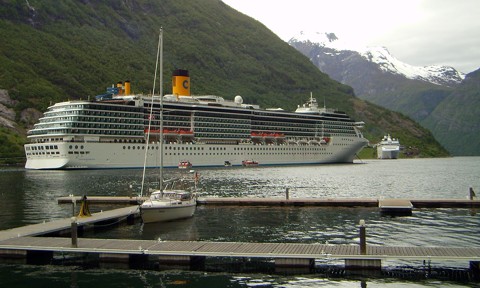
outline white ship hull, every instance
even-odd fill
[[[377,150],[377,158],[380,159],[397,159],[398,157],[399,152],[399,148],[394,148],[378,147]]]
[[[253,160],[262,165],[322,164],[327,163],[352,163],[355,156],[366,144],[366,139],[357,137],[333,137],[328,144],[320,145],[263,145],[245,144],[231,145],[209,144],[164,144],[164,167],[177,167],[180,161],[190,161],[194,167],[217,167],[224,166],[226,160],[234,166],[241,166],[244,160]],[[145,156],[145,143],[95,143],[59,142],[57,143],[48,143],[49,149],[45,149],[47,145],[43,144],[25,144],[27,159],[25,168],[30,169],[94,169],[143,168]],[[150,144],[146,167],[159,167],[160,163],[158,151],[160,144]]]

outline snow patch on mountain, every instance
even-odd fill
[[[465,77],[465,74],[458,72],[453,67],[435,65],[422,67],[410,65],[400,61],[391,55],[387,48],[383,47],[368,47],[361,51],[356,51],[370,62],[377,63],[382,70],[388,72],[396,74],[400,74],[410,79],[421,80],[440,85],[451,82],[459,84]]]
[[[301,31],[300,34],[292,38],[290,41],[305,42],[310,42],[314,44],[318,44],[322,46],[340,51],[344,50],[357,51],[358,49],[362,49],[362,47],[354,44],[343,39],[339,39],[335,34],[336,33],[315,32]]]
[[[447,85],[451,83],[459,84],[465,78],[465,74],[458,71],[452,67],[435,65],[419,67],[407,64],[397,59],[384,47],[361,47],[340,39],[334,33],[312,32],[302,32],[297,36],[292,38],[290,41],[316,44],[323,47],[333,49],[325,54],[328,55],[334,55],[346,50],[356,52],[369,61],[377,64],[381,70],[394,74],[400,74],[410,79],[426,81],[439,85]]]

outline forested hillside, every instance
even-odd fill
[[[0,0],[0,89],[5,91],[3,99],[0,103],[2,121],[4,128],[0,132],[8,147],[20,147],[25,138],[25,130],[32,125],[49,104],[63,100],[93,97],[104,92],[105,88],[119,81],[131,80],[134,93],[151,93],[159,27],[164,28],[164,91],[170,91],[171,86],[169,80],[172,69],[180,68],[188,69],[192,78],[192,94],[216,94],[232,100],[235,95],[242,95],[246,102],[258,104],[263,107],[282,107],[291,111],[309,97],[311,90],[317,99],[325,99],[328,107],[344,110],[357,120],[367,122],[365,133],[374,144],[385,132],[393,133],[388,126],[401,130],[404,145],[420,147],[420,156],[447,155],[445,151],[433,138],[430,133],[409,119],[372,105],[354,97],[352,88],[338,83],[319,71],[309,60],[279,38],[260,23],[234,10],[219,0],[166,0],[158,1],[136,0],[116,1],[112,0],[94,1],[54,1],[44,0],[12,1]],[[21,149],[14,153],[1,147],[2,157],[22,154]]]

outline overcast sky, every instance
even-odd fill
[[[237,10],[261,22],[281,38],[286,41],[303,31],[320,32],[333,32],[342,40],[354,43],[358,46],[385,46],[394,57],[408,64],[417,66],[438,65],[446,65],[451,66],[464,73],[468,73],[480,68],[480,0],[291,0],[224,0],[222,1]]]

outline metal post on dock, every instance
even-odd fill
[[[286,194],[286,200],[289,200],[289,188],[287,187],[285,192]]]
[[[362,218],[359,223],[360,233],[359,231],[360,243],[360,254],[365,255],[366,255],[366,233],[365,222]]]
[[[71,243],[72,247],[77,248],[78,239],[77,226],[78,228],[77,219],[76,217],[72,217],[71,220]]]
[[[72,199],[72,216],[73,216],[77,213],[75,212],[76,210],[76,200],[73,195],[71,195]]]

